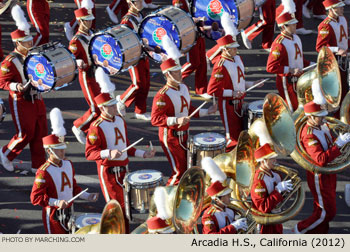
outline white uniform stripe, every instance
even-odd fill
[[[104,194],[106,198],[106,202],[109,202],[110,200],[110,196],[109,196],[105,181],[103,175],[103,171],[105,167],[102,165],[101,164],[100,171],[100,176],[102,185],[102,189],[104,192]]]
[[[179,171],[177,170],[175,162],[173,157],[168,147],[167,138],[167,128],[164,128],[163,131],[163,138],[164,144],[166,148],[166,149],[171,161],[171,165],[173,170],[176,174],[175,175],[171,181],[169,185],[173,185],[175,182],[179,174]]]
[[[282,79],[283,88],[285,97],[286,97],[287,103],[292,113],[293,113],[294,109],[293,111],[293,108],[289,95],[287,88],[287,83],[286,83],[287,81],[285,76],[283,76]]]
[[[126,101],[133,93],[137,88],[138,87],[137,83],[135,70],[133,66],[131,69],[132,73],[132,77],[131,75],[132,79],[133,85],[135,85],[125,96],[121,101],[123,102],[121,103],[125,103]]]
[[[116,1],[115,6],[114,4],[111,10],[114,12],[117,6],[119,5],[120,1],[121,0],[117,0],[119,1]]]
[[[261,22],[257,25],[251,30],[247,33],[246,32],[247,37],[251,35],[254,32],[260,28],[261,26],[266,24],[266,20],[265,22],[262,11],[262,9],[260,6],[259,11],[259,17],[262,22]]]
[[[226,134],[227,141],[228,140],[230,139],[230,135],[228,122],[227,117],[226,105],[226,101],[225,100],[221,101],[223,102],[222,104],[223,112],[224,122]],[[228,146],[228,143],[227,144]]]
[[[321,175],[316,173],[314,176],[314,178],[315,186],[318,197],[318,201],[319,205],[322,210],[320,218],[316,220],[316,221],[306,228],[303,230],[299,232],[302,233],[304,233],[303,234],[310,230],[315,228],[317,226],[324,221],[326,213],[325,208],[324,210],[324,205],[322,196],[320,188],[319,177]]]
[[[36,43],[32,46],[37,46],[40,41],[42,37],[42,35],[41,35],[39,27],[32,12],[32,4],[33,0],[28,0],[29,7],[29,11],[28,13],[31,17],[32,21],[33,19],[34,25],[38,33],[40,34],[37,40],[36,39]]]
[[[51,210],[48,206],[46,209],[46,222],[48,231],[48,235],[49,234],[53,233],[51,232],[50,221],[50,214]]]
[[[22,134],[21,124],[20,124],[18,112],[17,100],[17,96],[15,93],[13,96],[13,105],[15,117],[16,122],[18,129],[18,139],[12,142],[10,146],[8,146],[8,150],[4,153],[6,157],[10,152],[11,150],[15,148],[16,145],[22,141],[23,141]]]

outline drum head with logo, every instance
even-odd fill
[[[226,140],[224,136],[218,133],[212,132],[207,132],[205,133],[201,133],[194,136],[194,145],[200,149],[201,150],[215,150],[226,145]]]
[[[141,170],[130,173],[127,177],[127,181],[130,185],[138,187],[139,186],[145,186],[160,183],[162,180],[162,173],[158,171],[154,170]]]
[[[95,64],[101,66],[106,71],[110,74],[114,74],[118,72],[122,69],[123,63],[123,54],[120,45],[112,35],[107,32],[103,32],[105,33],[96,34],[91,40],[89,45],[89,49],[92,60]]]
[[[79,228],[86,227],[84,226],[91,225],[102,222],[101,221],[101,217],[102,215],[98,213],[84,213],[86,214],[79,215],[76,219],[76,226]]]
[[[264,100],[259,100],[249,103],[248,109],[253,112],[257,114],[258,114],[262,115],[263,113],[263,106]]]
[[[221,22],[221,17],[225,11],[230,14],[232,20],[237,27],[239,20],[239,15],[238,10],[236,4],[234,0],[192,0],[191,11],[193,17],[205,17],[208,19],[203,23],[206,25],[212,25],[215,21],[222,29]]]
[[[43,92],[51,90],[55,84],[55,71],[54,67],[46,56],[40,53],[36,53],[28,56],[25,61],[24,66],[24,71],[26,78],[32,80],[32,84],[38,91]]]

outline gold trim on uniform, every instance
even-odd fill
[[[90,143],[90,144],[94,145],[98,138],[97,132],[96,134],[95,130],[91,132],[90,132],[88,136],[88,139]]]
[[[280,56],[280,50],[277,48],[272,51],[272,55],[276,61]]]
[[[259,181],[256,187],[255,188],[254,192],[256,193],[261,197],[263,197],[264,193],[265,195],[266,190],[265,188],[260,181]]]
[[[71,43],[73,44],[70,44],[68,49],[73,53],[75,53],[77,50],[77,45],[75,43]]]
[[[323,27],[320,31],[321,38],[322,36],[323,38],[327,36],[328,36],[329,32],[328,28],[327,27]]]
[[[50,166],[50,163],[47,161],[38,169],[44,171]]]
[[[43,178],[43,175],[42,174],[38,174],[35,179],[35,183],[38,189],[39,188],[40,188],[42,184],[43,184],[47,181]]]
[[[103,121],[103,117],[102,119],[101,117],[97,119],[93,124],[94,127],[98,127]]]
[[[2,75],[5,75],[10,71],[8,67],[6,66],[8,65],[2,65],[1,67],[1,71]]]

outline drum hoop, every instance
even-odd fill
[[[220,144],[214,144],[210,145],[206,144],[199,144],[195,142],[194,143],[195,147],[200,150],[203,150],[208,151],[222,149],[220,148],[225,147],[226,144],[224,140],[224,142]]]
[[[132,186],[132,188],[139,189],[149,188],[149,185],[159,185],[163,180],[163,175],[160,171],[147,169],[144,169],[129,173],[126,177],[126,182]],[[137,182],[131,181],[131,176],[135,173],[140,173],[143,171],[147,172],[152,171],[156,172],[160,174],[160,177],[157,179],[153,181],[146,182],[146,181],[141,183]]]

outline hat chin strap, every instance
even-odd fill
[[[60,161],[62,160],[62,159],[58,157],[56,153],[55,153],[51,147],[47,149],[49,149],[50,150],[54,157]]]
[[[224,206],[224,207],[228,207],[227,206],[218,196],[214,196],[213,199]]]
[[[168,75],[170,76],[171,80],[178,84],[181,84],[182,82],[175,79],[170,72],[169,70]]]
[[[33,46],[31,47],[27,47],[25,46],[20,42],[18,42],[18,45],[23,48],[28,52],[31,48],[33,48]]]

